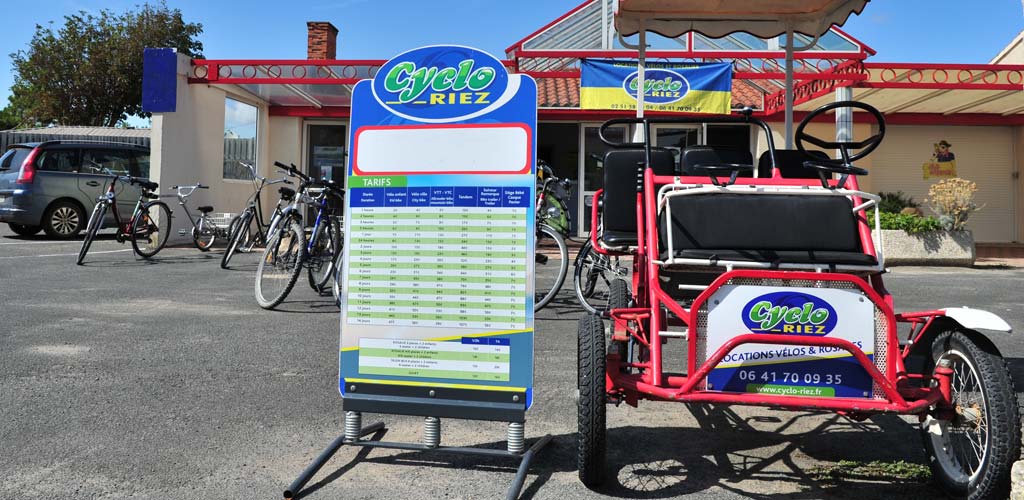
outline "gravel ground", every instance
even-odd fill
[[[98,242],[83,268],[73,265],[79,243],[15,237],[2,225],[0,237],[0,498],[153,498],[273,499],[342,429],[342,402],[337,392],[338,310],[331,299],[316,296],[302,281],[278,312],[259,309],[252,298],[254,255],[242,255],[232,271],[219,269],[219,248],[204,254],[192,248],[167,248],[151,261],[142,261],[109,237]],[[858,423],[830,414],[750,408],[652,403],[609,408],[609,486],[600,492],[587,491],[577,480],[574,462],[575,322],[580,312],[567,285],[554,304],[540,313],[537,323],[535,406],[528,414],[527,437],[553,434],[555,442],[538,457],[527,481],[524,498],[568,500],[603,496],[633,498],[933,498],[937,492],[913,480],[866,477],[826,481],[816,472],[841,460],[923,462],[920,436],[909,420],[887,415]],[[436,454],[342,449],[310,483],[307,498],[501,498],[514,470],[510,462]],[[900,311],[966,304],[999,313],[1019,330],[1024,324],[1020,290],[1024,289],[1023,270],[996,267],[980,269],[897,268],[887,279]],[[503,448],[503,424],[444,421],[443,443]],[[1010,362],[1019,388],[1024,386],[1024,341],[1016,334],[993,337]],[[385,416],[387,441],[418,441],[421,419]]]

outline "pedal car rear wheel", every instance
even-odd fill
[[[594,488],[603,483],[606,469],[606,437],[605,336],[603,322],[597,314],[587,314],[578,321],[578,385],[579,395],[577,403],[578,411],[577,459],[579,479],[589,488]]]
[[[1020,455],[1021,435],[1015,390],[1004,360],[993,348],[976,341],[964,331],[952,330],[938,335],[932,343],[932,361],[936,367],[942,361],[948,361],[952,369],[951,394],[955,415],[951,420],[940,420],[930,416],[921,424],[924,444],[935,483],[955,497],[972,499],[1005,498],[1009,492],[1011,466]]]

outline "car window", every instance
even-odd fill
[[[35,165],[40,171],[59,172],[69,172],[67,173],[77,172],[77,150],[71,149],[52,149],[50,150],[43,150],[36,161]]]
[[[116,175],[131,175],[130,164],[130,152],[122,150],[96,149],[84,149],[82,156],[82,167],[81,172],[86,173],[108,173],[107,170]]]
[[[150,162],[150,157],[149,153],[137,151],[132,154],[135,160],[135,176],[145,178],[149,178]]]
[[[8,150],[0,159],[0,170],[19,169],[32,148],[16,147]]]

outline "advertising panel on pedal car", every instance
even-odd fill
[[[713,352],[735,335],[743,333],[778,334],[841,338],[850,341],[872,359],[874,352],[874,306],[859,291],[842,289],[726,285],[717,290],[709,301],[707,351]],[[838,348],[819,346],[794,346],[745,344],[732,350],[707,377],[708,390],[828,397],[869,397],[872,391],[872,380],[850,353]]]

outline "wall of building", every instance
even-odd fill
[[[198,183],[210,186],[210,190],[200,190],[188,199],[188,207],[198,216],[195,206],[212,205],[215,213],[237,213],[243,209],[248,198],[252,193],[252,184],[248,181],[223,179],[225,104],[226,96],[257,106],[259,113],[257,131],[257,167],[263,175],[268,175],[272,162],[268,162],[269,155],[265,147],[271,134],[265,125],[269,119],[267,105],[241,89],[230,87],[195,84],[188,84],[186,75],[189,69],[189,58],[179,55],[176,111],[171,113],[154,113],[152,121],[151,150],[151,178],[160,184],[159,193],[170,206],[174,214],[170,244],[190,242],[190,236],[178,236],[178,230],[189,230],[191,226],[183,209],[179,206],[172,186]]]
[[[882,144],[872,156],[873,164],[871,176],[874,191],[889,192],[901,190],[920,202],[926,214],[934,215],[925,203],[929,187],[941,179],[925,179],[922,166],[931,159],[935,143],[944,140],[952,145],[950,149],[956,156],[956,170],[959,177],[976,182],[978,187],[976,201],[985,207],[970,217],[967,227],[974,232],[975,240],[981,242],[1007,242],[1019,240],[1020,211],[1017,207],[1019,192],[1019,181],[1015,179],[1013,173],[1020,158],[1013,140],[1021,141],[1021,133],[1008,127],[922,126],[890,126]]]

